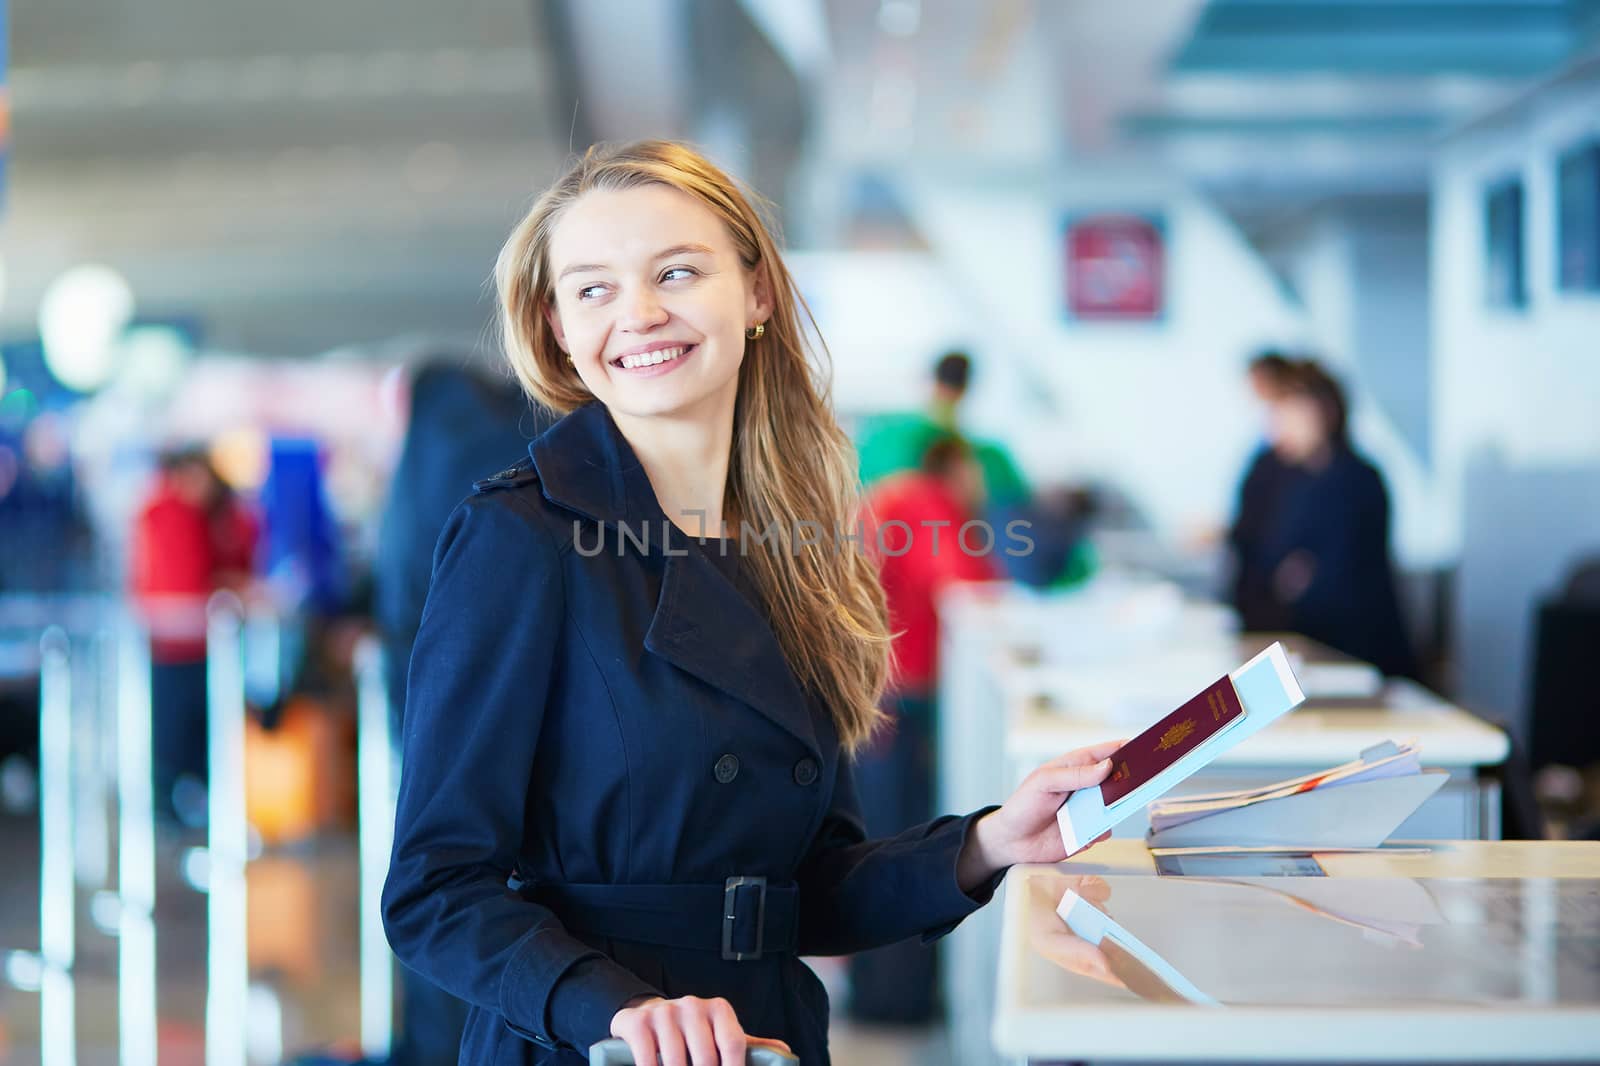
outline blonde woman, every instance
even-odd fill
[[[853,454],[808,357],[797,290],[751,197],[706,159],[679,143],[649,141],[592,150],[539,199],[506,242],[496,269],[508,358],[527,392],[564,417],[531,444],[528,458],[477,485],[443,530],[409,673],[402,786],[384,911],[390,941],[404,962],[471,1005],[460,1062],[581,1064],[589,1044],[617,1035],[641,1063],[692,1066],[743,1064],[746,1046],[790,1047],[806,1066],[827,1064],[828,997],[800,956],[849,953],[915,936],[936,940],[989,899],[1008,865],[1064,858],[1053,815],[1069,791],[1102,781],[1114,743],[1069,753],[1033,773],[1004,805],[933,821],[888,839],[864,840],[849,759],[877,725],[888,650],[884,598],[859,536]]]

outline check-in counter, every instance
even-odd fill
[[[1066,751],[1108,739],[1133,736],[1277,638],[1283,640],[1315,699],[1232,750],[1173,791],[1175,795],[1231,789],[1294,777],[1355,759],[1364,748],[1384,740],[1418,740],[1424,766],[1449,770],[1450,780],[1398,829],[1396,836],[1435,839],[1498,838],[1500,786],[1486,771],[1505,761],[1510,743],[1502,731],[1413,683],[1373,678],[1370,687],[1361,684],[1361,664],[1304,638],[1280,634],[1238,634],[1230,612],[1213,604],[1187,600],[1167,583],[1122,576],[1074,593],[1047,595],[1007,585],[958,585],[941,600],[939,723],[940,810],[961,811],[1000,801],[1037,765]],[[1000,907],[990,907],[968,919],[946,942],[945,989],[955,1059],[965,1065],[996,1061],[989,1039],[1000,938]],[[1138,816],[1117,827],[1116,837],[1143,837],[1147,824]]]

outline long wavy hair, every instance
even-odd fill
[[[725,507],[749,529],[776,533],[765,549],[745,552],[766,614],[799,681],[831,710],[846,751],[853,754],[882,721],[879,703],[888,675],[889,633],[885,598],[869,555],[837,539],[840,531],[859,532],[860,502],[855,451],[833,416],[830,398],[831,362],[820,336],[814,351],[800,322],[803,311],[815,334],[815,323],[781,257],[769,223],[770,207],[689,146],[667,140],[593,146],[537,200],[506,241],[495,266],[504,346],[518,380],[534,400],[561,414],[595,399],[559,347],[544,312],[554,299],[549,249],[553,231],[566,208],[591,190],[617,191],[655,184],[693,195],[724,222],[746,270],[765,270],[775,304],[762,338],[749,344],[739,374]]]

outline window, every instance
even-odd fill
[[[1490,306],[1506,308],[1523,308],[1527,303],[1523,241],[1524,189],[1521,178],[1512,178],[1491,186],[1486,197],[1487,276],[1486,297]]]
[[[1557,249],[1556,282],[1558,290],[1600,292],[1600,140],[1578,147],[1561,156],[1557,164]]]

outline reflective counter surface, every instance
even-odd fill
[[[1600,1061],[1600,877],[1427,877],[1371,876],[1203,878],[1069,872],[1085,864],[1015,869],[1009,879],[995,1044],[1005,1054],[1045,1058],[1264,1058],[1276,1061]]]

